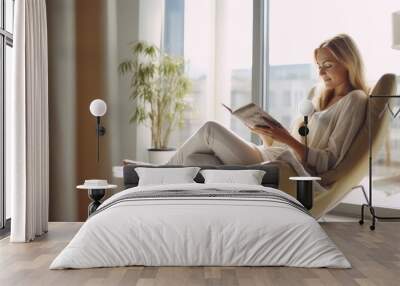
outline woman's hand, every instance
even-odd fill
[[[264,142],[265,137],[269,137],[275,140],[283,143],[289,145],[289,144],[293,139],[292,135],[288,132],[285,128],[276,126],[269,125],[265,124],[267,125],[257,125],[253,128],[248,127],[252,130],[251,131],[259,135],[263,141]]]
[[[263,141],[264,146],[266,141],[265,141],[267,137],[273,138],[275,140],[283,143],[287,145],[295,151],[301,161],[305,161],[306,148],[303,144],[298,141],[283,127],[267,125],[257,126],[257,125],[253,128],[249,127],[251,131],[259,135]]]
[[[263,145],[266,146],[270,146],[272,145],[274,140],[269,136],[265,134],[261,133],[253,128],[252,129],[249,125],[248,127],[253,133],[257,134],[262,141]]]

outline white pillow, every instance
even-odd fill
[[[266,172],[262,170],[225,170],[207,169],[200,172],[204,178],[206,183],[229,183],[244,184],[257,185],[261,185],[262,179]]]
[[[134,169],[138,175],[139,179],[138,186],[153,185],[178,184],[191,183],[195,183],[194,179],[201,168],[197,167],[167,168],[153,168],[139,167]]]

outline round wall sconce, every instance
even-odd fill
[[[105,135],[106,131],[105,127],[101,125],[101,117],[104,116],[107,110],[107,105],[104,100],[98,99],[94,99],[90,104],[89,109],[91,114],[96,117],[96,126],[97,146],[97,162],[99,162],[100,144],[99,137]]]

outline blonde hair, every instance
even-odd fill
[[[353,89],[359,89],[363,91],[368,94],[369,89],[366,83],[364,72],[364,67],[361,55],[354,41],[351,37],[346,34],[339,34],[330,39],[327,40],[320,44],[318,48],[314,50],[314,57],[316,61],[318,49],[325,48],[329,49],[334,56],[347,70],[350,83]],[[325,89],[322,93],[320,99],[321,108],[324,109],[333,95],[333,91]]]

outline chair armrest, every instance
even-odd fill
[[[297,190],[296,182],[289,180],[289,177],[297,176],[297,174],[291,165],[285,161],[280,160],[276,160],[276,161],[269,162],[268,164],[273,164],[278,166],[279,170],[279,190],[280,190],[294,197],[296,197],[296,188]]]

